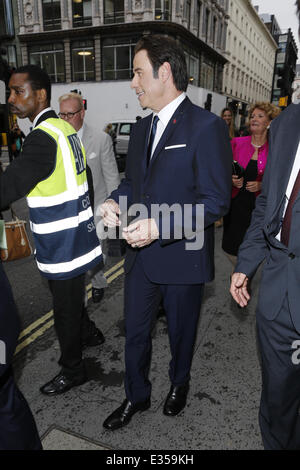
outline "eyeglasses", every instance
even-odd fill
[[[59,111],[58,116],[63,119],[70,119],[74,117],[77,113],[81,112],[81,109],[77,110],[79,111],[73,112],[64,113],[60,112]]]

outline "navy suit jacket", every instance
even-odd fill
[[[260,287],[258,306],[259,311],[270,320],[274,319],[279,311],[287,294],[292,318],[297,331],[300,332],[300,317],[299,313],[300,291],[300,193],[294,204],[293,208],[289,247],[284,246],[276,237],[280,229],[285,201],[285,194],[299,143],[300,135],[300,106],[292,104],[271,123],[269,142],[269,153],[265,173],[263,179],[262,191],[256,202],[256,207],[252,214],[251,224],[239,249],[238,262],[235,271],[245,273],[248,277],[252,277],[261,263],[265,260]]]
[[[142,203],[148,210],[148,216],[141,213],[141,218],[151,218],[151,205],[177,205],[177,213],[170,218],[170,233],[166,234],[164,228],[164,215],[154,216],[158,224],[160,237],[149,245],[139,250],[128,246],[125,264],[125,273],[131,269],[138,251],[142,256],[145,273],[152,282],[163,284],[197,284],[212,280],[214,276],[214,222],[228,212],[231,198],[231,175],[232,153],[227,128],[223,120],[211,113],[191,103],[186,97],[176,110],[169,122],[155,150],[148,168],[146,168],[148,139],[152,120],[152,115],[138,121],[133,127],[130,139],[127,158],[126,175],[117,190],[110,196],[119,203],[122,211],[125,212],[119,196],[127,196],[129,206]],[[204,204],[204,246],[200,249],[187,249],[184,227],[184,204],[189,205],[189,221],[193,232],[196,228],[196,204]]]

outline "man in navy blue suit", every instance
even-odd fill
[[[233,297],[241,307],[245,307],[250,300],[249,281],[255,274],[259,266],[264,262],[256,312],[256,322],[262,372],[262,389],[259,413],[259,422],[264,448],[268,450],[300,450],[300,317],[299,313],[300,295],[299,281],[300,277],[300,153],[300,104],[292,104],[270,124],[268,160],[263,180],[262,191],[256,201],[249,228],[239,249],[237,263],[232,279],[230,291]],[[297,12],[300,24],[300,0],[296,0]]]
[[[154,113],[135,124],[130,137],[125,178],[117,189],[101,207],[101,214],[105,225],[109,227],[119,226],[128,205],[130,213],[139,212],[139,217],[123,228],[122,233],[128,244],[125,265],[125,314],[126,330],[125,363],[126,367],[125,380],[126,400],[103,423],[105,428],[112,430],[125,426],[137,411],[144,411],[150,407],[151,384],[148,377],[151,357],[151,326],[161,298],[166,312],[171,352],[169,372],[171,387],[165,402],[163,411],[166,416],[176,416],[185,406],[189,387],[190,371],[204,284],[214,278],[214,222],[224,215],[229,208],[231,192],[231,171],[232,157],[227,128],[222,120],[213,114],[192,104],[185,94],[188,83],[188,77],[185,58],[182,47],[174,40],[166,36],[150,35],[142,38],[136,46],[133,64],[134,74],[131,85],[142,107],[151,109]]]

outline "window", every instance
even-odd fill
[[[6,53],[7,58],[7,62],[10,67],[13,68],[17,68],[16,48],[16,46],[14,45],[9,45],[6,47],[7,51],[7,55]]]
[[[192,85],[198,86],[199,84],[199,61],[196,57],[192,56],[190,56],[188,66],[189,80]]]
[[[124,22],[125,18],[124,17],[124,0],[105,0],[104,7],[104,24],[120,23]]]
[[[207,8],[206,7],[204,12],[203,19],[203,36],[205,37],[205,41],[207,42],[208,36],[208,32],[210,17],[210,10]]]
[[[214,15],[213,20],[211,23],[211,26],[210,39],[213,44],[214,47],[216,38],[217,23],[217,19]]]
[[[6,37],[4,36],[13,37],[14,35],[14,31],[13,14],[12,9],[11,0],[3,0],[1,1],[0,2],[0,37]]]
[[[191,0],[186,0],[184,3],[184,18],[183,18],[187,23],[187,29],[190,29],[191,10]]]
[[[222,48],[223,42],[223,24],[220,20],[218,32],[217,45],[220,48]]]
[[[71,44],[72,56],[72,75],[73,81],[86,81],[95,79],[95,69],[94,62],[95,64],[94,51],[94,46],[93,41],[89,40],[86,41],[76,41]]]
[[[155,20],[160,20],[169,21],[171,20],[171,16],[172,4],[171,0],[155,0]]]
[[[92,0],[72,0],[72,7],[73,23],[73,27],[79,26],[83,26],[92,25]]]
[[[210,60],[206,60],[202,63],[201,70],[201,81],[200,86],[204,88],[209,90],[213,90],[214,88],[214,68],[213,64],[208,61]]]
[[[103,69],[103,80],[131,79],[132,75],[132,66],[134,51],[134,47],[137,41],[136,38],[127,39],[127,38],[104,39],[103,42],[102,54],[103,60],[102,71]]]
[[[198,0],[197,3],[196,7],[196,11],[195,26],[197,31],[197,35],[199,38],[200,32],[200,22],[201,14],[202,2]]]
[[[65,82],[64,52],[63,43],[52,43],[50,44],[45,44],[33,46],[29,47],[29,63],[32,64],[38,65],[46,70],[52,82]]]
[[[61,17],[60,0],[42,0],[43,22],[44,27],[44,31],[54,30],[59,29],[61,29]]]

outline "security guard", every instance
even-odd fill
[[[59,118],[50,107],[51,87],[49,76],[39,67],[32,64],[18,68],[12,75],[9,82],[10,95],[8,101],[12,112],[20,118],[30,118],[33,129],[24,141],[20,157],[12,162],[0,179],[0,209],[26,195],[30,213],[30,222],[35,241],[37,265],[42,275],[47,278],[53,297],[54,323],[60,345],[61,355],[59,362],[62,370],[54,378],[41,387],[41,392],[47,395],[57,395],[85,382],[87,378],[82,357],[82,346],[100,344],[102,334],[89,319],[84,308],[85,272],[102,261],[102,253],[97,236],[89,197],[85,156],[83,147],[73,127]]]

